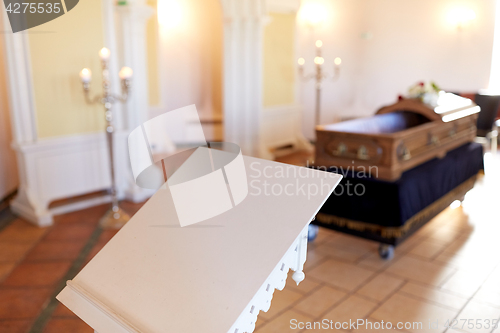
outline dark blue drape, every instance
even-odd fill
[[[391,227],[398,227],[404,225],[407,220],[452,190],[484,169],[483,160],[483,149],[481,145],[476,143],[468,143],[450,152],[442,159],[434,159],[403,173],[401,178],[394,182],[381,181],[362,174],[346,173],[339,186],[328,200],[319,212],[356,221],[371,223]],[[334,169],[330,171],[339,171]]]

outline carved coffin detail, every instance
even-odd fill
[[[476,124],[479,107],[470,100],[448,93],[441,93],[440,98],[441,104],[433,108],[417,100],[404,100],[389,106],[382,108],[372,117],[357,119],[335,124],[320,126],[316,128],[317,135],[315,165],[326,167],[356,168],[361,172],[368,167],[377,167],[378,178],[388,180],[397,180],[403,172],[436,157],[443,157],[447,152],[473,140],[476,135]]]

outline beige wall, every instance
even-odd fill
[[[18,176],[16,164],[16,158],[14,153],[10,146],[12,139],[11,122],[10,120],[9,109],[6,72],[4,54],[4,46],[3,41],[0,41],[0,200],[13,191],[18,185]]]
[[[78,74],[83,67],[89,67],[93,74],[92,90],[95,94],[101,91],[101,75],[98,51],[104,46],[101,1],[97,0],[85,0],[79,2],[77,6],[69,12],[57,19],[30,30],[29,39],[33,77],[38,136],[42,138],[100,131],[104,128],[104,117],[101,106],[88,106],[84,100]]]
[[[188,105],[195,104],[202,118],[210,120],[214,118],[220,119],[223,112],[223,77],[222,73],[223,61],[223,18],[220,0],[177,0],[173,1],[164,1],[166,5],[174,3],[179,6],[179,23],[174,26],[161,23],[168,20],[169,8],[160,9],[159,39],[160,89],[162,104],[157,112],[167,112]],[[185,128],[168,128],[172,141],[183,141]],[[165,17],[161,14],[166,11]]]
[[[322,119],[325,124],[341,117],[364,116],[373,114],[383,105],[393,103],[399,94],[405,94],[409,86],[419,81],[433,80],[444,89],[451,91],[474,91],[488,87],[492,54],[496,0],[404,0],[303,0],[303,3],[320,1],[325,4],[328,20],[324,26],[313,34],[306,27],[300,27],[298,35],[298,55],[306,59],[305,72],[313,73],[314,41],[319,37],[324,41],[323,53],[325,60],[325,71],[332,75],[334,57],[342,57],[341,75],[338,81],[326,80],[323,85],[322,104]],[[314,138],[314,82],[301,83],[299,99],[304,106],[303,133],[310,138]],[[473,9],[478,17],[461,31],[447,21],[447,14],[457,6],[463,6]]]
[[[272,20],[264,29],[263,64],[263,102],[264,106],[270,106],[291,104],[295,102],[295,75],[296,71],[295,60],[295,14],[269,13]]]

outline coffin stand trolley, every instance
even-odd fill
[[[303,267],[306,259],[308,225],[342,178],[338,175],[244,156],[244,162],[248,177],[249,191],[245,200],[227,212],[186,228],[179,225],[170,190],[166,187],[159,190],[143,207],[68,285],[57,298],[99,333],[146,332],[218,333],[223,332],[236,333],[253,332],[259,311],[268,311],[274,291],[284,289],[289,268],[294,271],[292,278],[298,283],[304,279]],[[268,177],[271,171],[285,170],[281,177]],[[295,186],[305,189],[317,186],[317,193],[297,190]],[[293,195],[279,194],[278,188],[292,193],[293,187]],[[321,193],[321,186],[325,187],[326,183],[331,190]],[[268,190],[274,187],[274,193],[265,191],[264,181]]]

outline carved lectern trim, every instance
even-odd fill
[[[267,312],[270,307],[274,292],[276,289],[281,291],[285,287],[289,270],[295,271],[292,277],[298,285],[304,279],[303,266],[306,260],[307,248],[308,225],[307,225],[278,264],[265,282],[228,332],[229,333],[252,333],[255,329],[255,324],[260,311]]]

